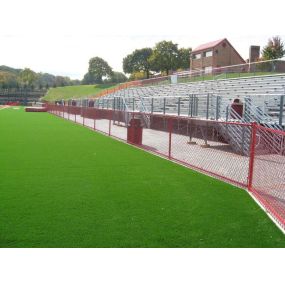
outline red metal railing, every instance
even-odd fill
[[[252,75],[257,75],[261,73],[275,74],[278,73],[284,73],[285,60],[277,59],[279,60],[270,60],[247,63],[242,64],[219,67],[214,68],[209,72],[202,70],[187,70],[174,73],[177,77],[178,82],[183,82],[199,80],[204,80],[215,79],[221,75],[225,75],[226,79],[227,77],[231,78],[233,73],[235,75],[232,77],[240,77]],[[100,97],[124,89],[137,86],[156,85],[162,84],[166,82],[169,83],[171,82],[171,75],[167,75],[163,76],[156,76],[146,79],[132,81],[120,84],[116,87],[104,90],[97,94],[96,97]]]
[[[115,87],[106,89],[96,94],[96,98],[108,95],[109,94],[116,92],[120,90],[125,89],[131,87],[140,86],[142,83],[143,82],[139,80],[137,81],[133,81],[120,84]]]
[[[127,112],[89,107],[65,106],[48,104],[49,112],[124,141],[134,144],[128,137],[128,131],[137,132],[130,125],[131,119],[139,119],[143,129],[141,143],[135,144],[136,146],[220,179],[248,189],[279,223],[285,230],[285,132],[273,130],[260,126],[255,123],[251,124],[223,122],[197,119],[188,117],[180,117],[132,112]]]

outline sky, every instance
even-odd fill
[[[171,40],[183,48],[193,47],[218,39],[227,38],[239,52],[243,58],[248,59],[249,45],[257,45],[264,46],[270,37],[278,35],[285,41],[284,17],[285,5],[282,0],[260,1],[241,0],[237,1],[213,0],[196,1],[178,0],[173,1],[151,0],[136,1],[124,0],[79,0],[21,0],[1,0],[0,31],[0,65],[6,65],[17,68],[23,68],[28,67],[37,72],[47,72],[56,75],[69,76],[73,79],[81,79],[88,70],[88,62],[91,57],[99,56],[106,60],[115,71],[122,71],[122,59],[134,50],[145,47],[152,47],[161,40]]]

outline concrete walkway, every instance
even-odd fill
[[[208,141],[209,147],[204,147],[204,141],[199,138],[193,138],[194,144],[189,144],[189,137],[184,135],[172,134],[171,151],[171,156],[172,158],[195,168],[199,169],[244,185],[247,184],[249,164],[249,158],[235,153],[228,144],[210,140]],[[65,118],[104,133],[109,134],[109,127],[110,129],[110,135],[127,142],[127,129],[124,125],[113,124],[115,122],[104,119],[96,120],[84,118],[79,115],[76,116],[71,114],[61,113]],[[143,131],[143,148],[163,155],[168,157],[169,151],[169,133],[167,132],[144,128]]]

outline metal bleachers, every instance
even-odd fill
[[[94,108],[110,109],[122,111],[136,111],[141,112],[145,127],[150,127],[150,114],[161,114],[202,119],[219,121],[245,123],[256,122],[268,128],[279,130],[283,130],[285,121],[285,74],[275,75],[248,77],[232,79],[224,79],[204,81],[189,83],[166,84],[155,86],[146,86],[130,87],[125,89],[121,89],[107,95],[94,100]],[[250,128],[245,128],[238,124],[219,124],[217,131],[230,146],[233,149],[243,155],[249,156],[251,133]],[[242,107],[242,114],[235,111],[232,105],[237,99]],[[83,106],[89,106],[88,101],[89,100],[77,102]],[[128,126],[129,122],[127,118],[124,123]]]
[[[120,109],[131,111],[138,111],[148,113],[156,113],[196,117],[215,120],[229,120],[229,109],[234,99],[238,99],[244,104],[250,101],[251,109],[263,114],[267,124],[270,118],[273,125],[277,124],[282,125],[285,121],[284,115],[285,115],[284,97],[285,93],[285,74],[273,75],[247,77],[202,81],[191,83],[168,84],[153,86],[146,86],[132,87],[116,91],[100,98],[95,100],[95,106],[99,108],[111,108]],[[263,119],[259,116],[260,124]]]

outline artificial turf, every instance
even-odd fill
[[[11,109],[0,110],[0,161],[1,165],[0,180],[0,247],[7,247],[285,247],[285,237],[266,215],[244,190],[203,175],[78,125],[46,113],[26,113],[21,109]]]

